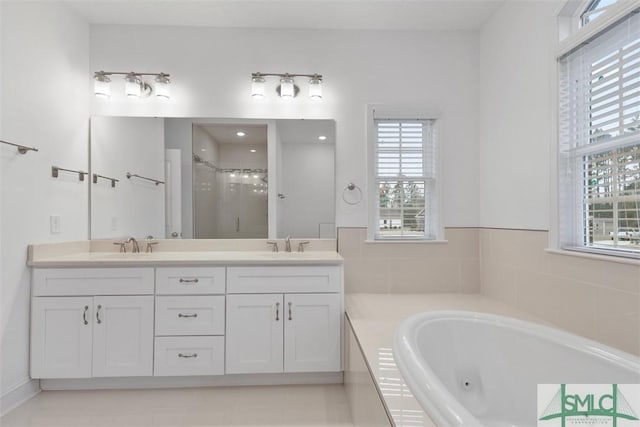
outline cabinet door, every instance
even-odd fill
[[[283,371],[283,327],[284,315],[282,294],[251,294],[249,295],[227,295],[226,358],[226,373],[230,374],[239,373],[270,373]]]
[[[341,370],[340,346],[341,340],[341,331],[340,294],[285,294],[285,319],[284,372],[316,372],[323,371],[336,372]]]
[[[153,350],[153,337],[154,296],[102,296],[94,298],[93,376],[98,377],[125,376],[152,376]]]
[[[31,378],[91,378],[92,360],[92,329],[93,297],[44,297],[32,299],[31,334]]]

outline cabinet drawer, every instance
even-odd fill
[[[225,327],[225,296],[157,296],[156,301],[156,335],[160,336],[165,335],[224,335]]]
[[[253,267],[227,267],[228,293],[280,293],[339,292],[341,288],[340,266],[288,266],[276,267],[257,266]]]
[[[76,295],[80,296],[87,295],[141,295],[154,293],[154,268],[85,268],[39,269],[35,268],[33,272],[32,280],[33,288],[33,296],[59,296]]]
[[[154,376],[178,376],[201,375],[224,375],[224,337],[155,337],[155,353]]]
[[[156,268],[156,293],[160,295],[165,294],[225,294],[225,267],[207,267],[205,268]]]

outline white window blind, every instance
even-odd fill
[[[438,216],[436,174],[436,150],[434,120],[417,120],[375,119],[375,178],[377,191],[376,198],[376,225],[375,238],[380,239],[437,239],[438,229]]]
[[[589,42],[560,59],[560,134],[559,155],[560,177],[560,238],[563,247],[585,249],[632,256],[640,255],[640,14],[632,14]]]

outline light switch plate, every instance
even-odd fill
[[[50,218],[50,233],[52,234],[56,234],[60,233],[60,225],[61,219],[59,215],[51,215]]]

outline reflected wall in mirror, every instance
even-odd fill
[[[91,185],[90,221],[92,238],[113,238],[126,236],[168,238],[282,238],[289,235],[295,238],[335,238],[335,122],[331,120],[289,120],[177,118],[91,117],[91,173],[119,179],[114,188],[109,181],[101,179]],[[159,185],[144,178],[162,181]]]
[[[268,238],[268,171],[267,151],[268,141],[266,124],[258,125],[203,124],[193,123],[193,238]]]

